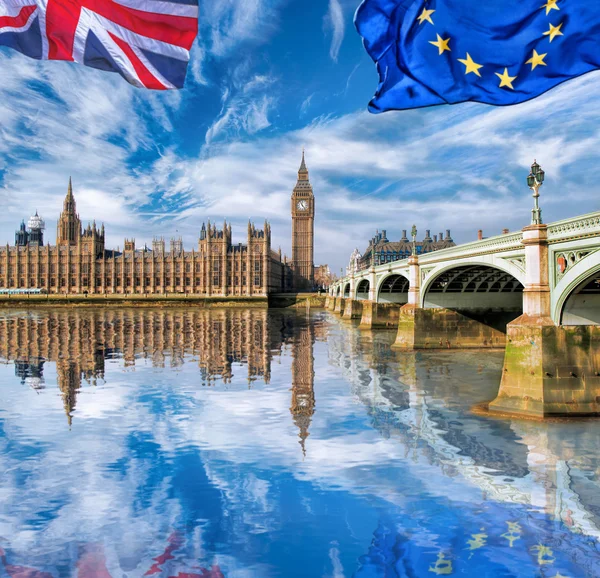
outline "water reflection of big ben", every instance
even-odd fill
[[[300,444],[304,455],[306,455],[305,441],[309,434],[309,428],[315,409],[314,382],[314,359],[313,355],[314,337],[314,327],[308,322],[306,325],[299,328],[292,344],[292,397],[290,410],[295,424],[299,431]]]

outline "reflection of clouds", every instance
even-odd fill
[[[4,423],[13,425],[8,437],[17,442],[23,452],[36,444],[36,454],[26,460],[20,460],[19,451],[2,449],[5,471],[3,488],[13,487],[12,495],[3,497],[3,514],[0,520],[0,536],[10,536],[11,549],[25,553],[34,552],[36,556],[55,555],[57,538],[62,546],[72,541],[92,541],[101,536],[111,536],[111,543],[117,544],[132,564],[137,564],[148,555],[150,547],[161,540],[163,535],[176,523],[180,513],[178,502],[169,498],[170,485],[168,476],[151,487],[141,516],[135,498],[141,488],[148,486],[152,465],[147,459],[137,458],[129,452],[127,438],[132,424],[150,423],[147,408],[135,405],[130,409],[128,403],[128,386],[112,380],[112,386],[96,390],[94,395],[80,397],[81,418],[75,421],[71,430],[66,427],[60,396],[49,394],[44,396],[14,395],[15,403],[4,417]],[[119,462],[126,473],[119,471]],[[121,415],[116,412],[120,403]],[[107,397],[101,395],[106,389]]]
[[[71,430],[67,427],[54,364],[47,361],[44,372],[48,387],[39,393],[20,385],[12,366],[0,366],[0,381],[6,383],[0,458],[5,481],[0,488],[0,536],[10,537],[11,548],[25,555],[32,550],[51,559],[60,545],[106,537],[110,572],[143,572],[141,561],[158,554],[157,544],[162,544],[169,531],[191,517],[190,495],[174,491],[177,476],[183,476],[189,493],[203,496],[193,513],[193,546],[189,547],[199,559],[210,550],[202,541],[209,540],[213,524],[235,544],[236,552],[218,555],[218,563],[232,576],[272,576],[274,569],[247,562],[253,573],[241,561],[260,538],[281,532],[284,523],[279,516],[284,498],[278,477],[287,475],[320,489],[382,499],[393,505],[410,508],[412,501],[424,495],[442,498],[445,504],[482,503],[485,498],[544,508],[586,535],[597,536],[595,521],[571,487],[572,471],[550,428],[515,421],[511,426],[526,447],[518,446],[528,457],[523,476],[509,478],[477,459],[447,434],[460,417],[460,432],[480,435],[473,452],[493,446],[493,427],[468,415],[460,415],[448,394],[427,390],[436,379],[452,392],[458,376],[431,370],[423,379],[423,358],[398,357],[387,349],[381,335],[364,335],[334,321],[327,342],[314,344],[316,410],[311,420],[305,458],[298,444],[298,431],[290,411],[294,344],[287,343],[271,369],[271,384],[256,383],[249,390],[244,371],[234,363],[232,383],[206,387],[200,385],[199,370],[188,352],[177,372],[153,366],[148,359],[139,359],[124,373],[122,359],[105,362],[105,383],[94,386],[84,383],[78,397]],[[419,546],[434,548],[439,537],[424,523],[412,539]],[[343,576],[341,547],[329,544],[330,576]],[[303,494],[299,504],[308,514],[319,514],[319,505]],[[182,455],[191,456],[195,463],[178,462]],[[202,501],[215,507],[204,512]]]
[[[344,569],[339,557],[340,553],[337,543],[333,543],[333,544],[329,551],[329,555],[333,569],[333,573],[331,574],[331,578],[344,578]]]

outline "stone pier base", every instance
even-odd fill
[[[325,301],[325,309],[329,309],[330,303],[332,299],[333,298],[329,295],[327,295]]]
[[[552,415],[587,415],[600,414],[600,326],[555,326],[550,318],[530,317],[523,315],[508,325],[506,351],[501,383],[497,398],[489,406],[490,411],[541,417]]]
[[[343,313],[346,299],[342,297],[337,297],[335,301],[335,303],[334,312],[340,314],[340,315]]]
[[[418,308],[413,305],[405,305],[401,308],[398,323],[398,333],[393,347],[399,349],[482,348],[503,348],[506,343],[506,335],[500,328],[504,322],[497,317],[508,316],[504,324],[511,319],[511,314],[497,314],[482,312],[476,315],[468,317],[460,312],[441,308],[424,309]]]
[[[358,300],[350,299],[346,299],[345,306],[342,316],[343,319],[361,319],[363,310],[363,302]]]
[[[378,303],[371,301],[362,301],[362,314],[359,328],[363,329],[386,328],[393,328],[397,327],[401,308],[400,304]]]
[[[331,297],[330,296],[329,301],[326,307],[328,310],[333,311],[335,307],[336,297]]]
[[[422,310],[414,305],[407,304],[402,306],[399,313],[398,328],[397,336],[392,348],[411,350],[416,349],[415,344],[418,339],[417,327],[419,323],[417,312]]]

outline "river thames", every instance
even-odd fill
[[[241,309],[103,309],[8,311],[0,314],[0,431],[2,483],[0,487],[0,573],[17,578],[227,577],[380,578],[449,575],[483,577],[600,577],[600,435],[597,420],[554,420],[545,422],[491,418],[471,412],[474,404],[495,398],[501,376],[503,352],[474,351],[393,352],[393,331],[365,332],[329,313]]]

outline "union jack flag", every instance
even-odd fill
[[[35,59],[72,61],[91,67],[120,73],[128,82],[139,87],[163,90],[183,87],[190,51],[197,34],[198,24],[198,0],[0,0],[0,43]]]

